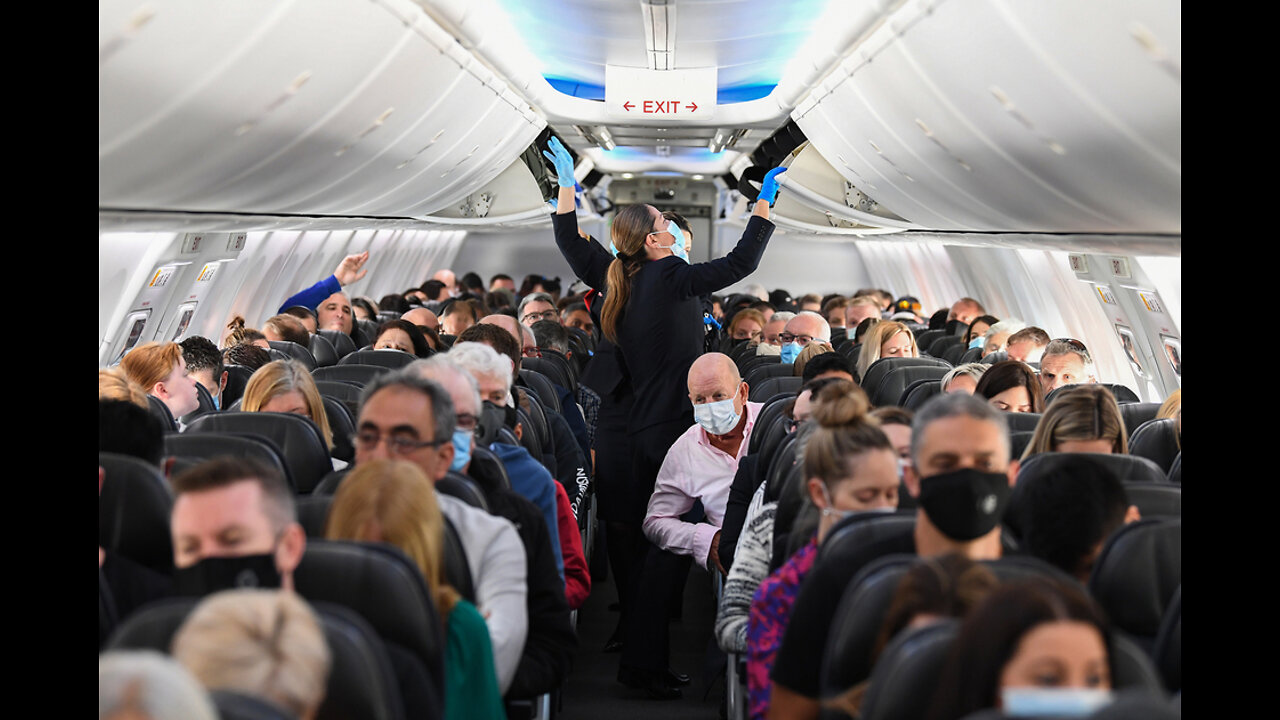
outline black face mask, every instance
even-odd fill
[[[206,558],[189,567],[177,569],[174,575],[174,588],[180,596],[203,596],[223,590],[249,588],[281,588],[282,578],[276,566],[274,553],[235,557],[216,557]]]
[[[1000,472],[984,472],[970,468],[966,468],[921,479],[918,503],[934,526],[949,538],[959,541],[969,541],[985,535],[999,523],[1011,491],[1006,473]]]

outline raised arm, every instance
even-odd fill
[[[575,274],[591,287],[600,291],[606,290],[606,275],[612,256],[604,247],[580,234],[577,223],[575,204],[575,184],[573,159],[558,138],[552,137],[548,145],[549,150],[542,153],[556,168],[559,187],[555,213],[552,218],[557,246]]]
[[[343,286],[362,279],[367,273],[367,269],[362,268],[369,258],[369,251],[346,256],[339,264],[332,275],[286,299],[279,309],[281,313],[290,307],[302,306],[314,311],[318,305],[331,295],[340,291]]]

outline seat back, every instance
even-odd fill
[[[399,720],[405,716],[392,665],[384,645],[368,622],[347,608],[308,599],[322,627],[332,659],[324,699],[317,714],[317,720],[344,720],[357,717],[373,720]],[[156,602],[130,616],[114,633],[109,644],[110,649],[148,649],[168,654],[173,639],[183,622],[199,602],[200,598],[174,598]]]
[[[908,367],[925,367],[944,368],[943,374],[952,367],[941,359],[925,357],[914,358],[904,357],[889,357],[876,360],[867,370],[866,375],[860,382],[863,390],[867,392],[869,398],[874,398],[878,396],[878,389],[884,378],[892,372]],[[895,403],[908,383],[898,383],[897,392],[889,404]]]
[[[388,349],[384,350],[362,349],[347,354],[339,360],[339,366],[346,365],[367,365],[384,367],[390,369],[399,369],[411,363],[418,358],[414,355],[398,350]]]
[[[554,384],[572,391],[576,388],[576,375],[572,369],[567,358],[561,355],[556,354],[551,350],[547,350],[542,357],[524,358],[521,363],[522,370],[527,370],[541,374]]]
[[[209,432],[254,435],[270,440],[279,448],[299,493],[308,495],[324,476],[332,471],[332,463],[326,446],[318,428],[309,417],[287,413],[249,412],[227,412],[202,417],[188,428],[187,434]]]
[[[161,399],[149,394],[145,397],[147,397],[150,413],[159,420],[165,432],[175,432],[179,429],[177,423],[171,412]]]
[[[330,343],[334,350],[336,355],[339,360],[349,354],[357,350],[357,346],[351,336],[336,330],[321,329],[317,331],[316,335],[322,337]]]
[[[765,436],[774,432],[775,423],[783,424],[786,419],[784,412],[788,401],[794,397],[791,393],[781,393],[770,398],[764,402],[759,413],[748,442],[748,455],[758,452],[765,443]],[[780,430],[785,431],[785,426]]]
[[[295,343],[287,341],[268,341],[271,349],[284,353],[290,359],[299,361],[310,371],[314,370],[316,366],[316,362],[315,358],[309,349]]]
[[[1180,486],[1181,480],[1181,451],[1175,456],[1167,476],[1167,480],[1171,483],[1176,484]]]
[[[922,688],[937,687],[949,652],[959,627],[959,621],[947,618],[913,630],[904,630],[887,645],[876,664],[861,709],[862,717],[868,720],[906,720],[926,717],[934,695],[928,692],[920,692]]]
[[[227,383],[223,390],[221,406],[224,410],[241,399],[248,382],[254,371],[246,366],[228,364],[223,367],[227,373]]]
[[[332,494],[324,494],[316,492],[310,495],[300,497],[296,499],[295,503],[298,521],[308,538],[319,539],[324,539],[329,513],[334,499]]]
[[[165,435],[165,454],[177,459],[173,471],[175,475],[203,461],[223,456],[249,457],[264,463],[281,474],[289,485],[296,490],[295,482],[281,450],[272,440],[261,436],[218,432],[196,432]]]
[[[776,376],[767,378],[755,385],[750,385],[749,401],[756,402],[782,394],[797,394],[803,386],[803,378],[794,376]]]
[[[928,377],[917,380],[908,385],[901,395],[900,406],[913,412],[919,410],[928,400],[942,392],[940,382]]]
[[[1179,485],[1163,483],[1139,482],[1125,482],[1125,492],[1130,504],[1137,507],[1142,518],[1175,517],[1181,518],[1181,489]]]
[[[1118,405],[1127,436],[1131,436],[1138,427],[1155,418],[1161,403],[1151,403],[1135,402]],[[1046,398],[1046,406],[1049,399]]]
[[[1091,462],[1103,466],[1116,475],[1124,483],[1151,483],[1166,484],[1165,474],[1151,462],[1143,458],[1117,454],[1075,453],[1054,453],[1035,454],[1025,459],[1020,466],[1018,475],[1020,484],[1024,478],[1032,478],[1054,470],[1073,457],[1078,458],[1083,455]]]
[[[1170,602],[1155,640],[1153,658],[1165,684],[1166,689],[1170,692],[1177,692],[1181,690],[1181,590],[1179,586]]]
[[[313,373],[313,379],[320,381],[331,381],[344,382],[357,385],[362,388],[384,372],[389,372],[392,368],[380,365],[340,364],[334,366],[317,368]]]
[[[1005,420],[1008,428],[1011,433],[1022,432],[1033,432],[1042,417],[1042,413],[1021,413],[1002,411],[1000,413]]]
[[[201,383],[197,382],[196,385],[198,405],[197,409],[182,417],[181,421],[184,425],[188,425],[202,415],[219,411],[214,404],[212,396],[206,387]]]
[[[477,604],[476,594],[470,568],[462,541],[451,521],[446,516],[445,520],[444,545],[444,572],[446,580],[462,597],[473,604]]]
[[[1106,612],[1113,626],[1130,634],[1150,648],[1160,627],[1164,614],[1181,582],[1181,517],[1144,520],[1123,526],[1107,540],[1095,563],[1089,582],[1090,592]]]
[[[348,382],[315,379],[318,392],[322,397],[331,398],[340,402],[348,411],[349,415],[353,422],[358,418],[359,406],[362,390],[360,385]]]
[[[488,505],[483,493],[474,480],[460,473],[453,471],[449,471],[446,476],[435,483],[437,492],[456,498],[472,506],[488,512]]]
[[[938,386],[941,379],[951,368],[938,366],[907,366],[907,367],[889,369],[880,379],[874,395],[870,398],[873,406],[900,406],[905,401],[908,388],[920,381],[928,381]]]
[[[747,374],[743,375],[743,379],[753,388],[771,377],[782,377],[793,376],[793,363],[782,363],[779,361],[774,363],[766,363],[758,364],[748,370]]]
[[[535,370],[522,367],[519,372],[520,376],[528,387],[533,390],[542,405],[558,413],[562,411],[559,396],[550,378]]]
[[[334,457],[350,463],[354,458],[355,417],[350,409],[342,402],[335,398],[322,395],[321,397],[333,440],[333,447],[330,454]]]
[[[1141,426],[1131,435],[1129,442],[1130,454],[1146,458],[1154,462],[1166,475],[1170,469],[1176,456],[1180,453],[1180,441],[1176,420],[1172,418],[1148,421]]]
[[[336,364],[339,358],[335,349],[331,342],[326,338],[317,334],[310,335],[310,340],[308,348],[312,354],[316,367],[328,367]]]
[[[173,550],[170,526],[173,499],[168,484],[158,468],[134,457],[109,453],[99,453],[99,465],[104,469],[104,478],[99,500],[99,543],[101,547],[167,575],[173,572]]]
[[[511,489],[511,483],[505,467],[496,454],[486,448],[477,446],[473,448],[471,462],[468,468],[468,474],[486,496],[497,491]]]

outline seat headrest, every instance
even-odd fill
[[[868,720],[887,720],[891,718],[925,718],[933,698],[930,692],[921,692],[921,688],[935,687],[940,679],[947,656],[959,626],[959,620],[943,619],[920,628],[902,632],[889,643],[876,663],[862,707],[862,716]]]
[[[173,572],[173,551],[170,524],[173,500],[168,483],[158,468],[134,457],[108,453],[99,453],[99,465],[104,469],[104,479],[99,499],[99,545],[104,548],[167,575]]]
[[[269,440],[278,447],[299,493],[308,495],[326,474],[332,471],[332,465],[326,445],[319,429],[309,417],[287,413],[258,412],[227,412],[203,416],[191,425],[184,434],[217,433],[231,433],[254,436]]]
[[[1180,440],[1176,419],[1169,418],[1149,421],[1145,423],[1134,432],[1129,441],[1130,454],[1146,458],[1152,461],[1167,475],[1176,456],[1180,453]]]
[[[413,362],[417,359],[414,355],[394,349],[379,350],[371,349],[361,349],[343,356],[339,361],[339,366],[348,365],[367,365],[384,367],[390,369],[399,369]]]
[[[1033,455],[1023,461],[1019,469],[1018,480],[1020,484],[1025,479],[1033,479],[1057,471],[1067,462],[1078,462],[1081,457],[1105,468],[1123,482],[1148,482],[1164,484],[1166,482],[1165,473],[1147,459],[1130,455],[1087,453],[1062,453],[1052,452]]]
[[[1090,592],[1107,613],[1112,625],[1140,638],[1152,639],[1156,635],[1165,611],[1181,582],[1181,518],[1164,518],[1135,522],[1122,527],[1106,542],[1095,563],[1089,582]]]

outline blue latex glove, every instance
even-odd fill
[[[776,178],[787,170],[783,167],[776,167],[771,170],[765,175],[759,195],[758,199],[766,200],[771,206],[775,203],[779,187]]]
[[[559,187],[574,187],[576,183],[574,176],[574,164],[571,156],[559,139],[553,136],[548,144],[550,152],[544,150],[543,154],[555,167],[558,178]]]

